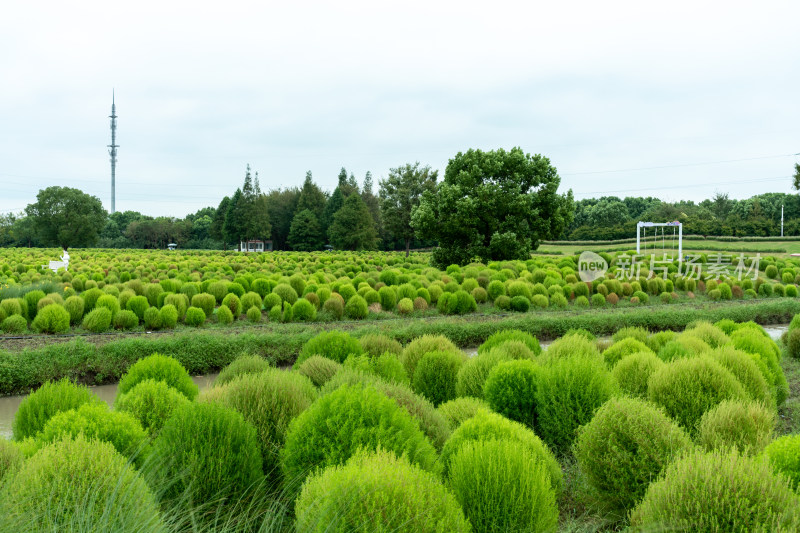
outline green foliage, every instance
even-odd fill
[[[519,360],[500,362],[489,372],[484,385],[484,398],[494,412],[533,428],[536,416],[535,411],[535,403],[539,366],[531,360]]]
[[[272,293],[280,297],[283,302],[288,302],[289,304],[293,304],[298,300],[298,295],[294,288],[293,288],[287,283],[280,283],[273,289]]]
[[[649,400],[664,408],[666,413],[693,435],[702,415],[725,400],[741,400],[748,399],[748,395],[735,376],[718,363],[707,357],[695,357],[675,361],[662,367],[651,376],[648,388],[648,396]]]
[[[447,475],[452,457],[466,444],[477,441],[506,440],[516,442],[529,451],[533,458],[529,464],[540,464],[544,466],[551,485],[558,495],[563,489],[563,478],[561,469],[553,454],[534,432],[522,425],[493,412],[479,410],[475,415],[464,421],[454,431],[442,450],[441,461]]]
[[[764,454],[770,463],[776,473],[786,476],[789,480],[791,485],[797,490],[800,486],[800,434],[793,435],[785,435],[769,443],[764,450]]]
[[[254,306],[248,309],[246,313],[247,320],[252,323],[257,323],[261,321],[262,317],[262,313],[260,309]]]
[[[113,324],[116,329],[129,330],[139,326],[139,319],[134,312],[127,310],[122,310],[117,312],[113,319]]]
[[[751,399],[764,404],[774,406],[775,400],[770,386],[765,377],[769,372],[766,366],[762,367],[763,363],[758,356],[741,351],[729,346],[723,346],[708,353],[707,356],[714,360],[733,374],[742,385]]]
[[[146,311],[150,306],[148,300],[143,296],[133,296],[126,302],[125,306],[127,310],[134,312],[139,319],[143,318]]]
[[[177,309],[174,305],[170,304],[166,304],[162,306],[159,312],[159,317],[161,324],[163,328],[171,329],[176,326],[179,318],[179,313]]]
[[[9,476],[0,494],[0,529],[4,531],[26,532],[31,531],[111,531],[118,532],[163,531],[157,501],[144,481],[110,443],[87,439],[80,434],[77,438],[60,440],[45,447]]]
[[[70,317],[70,324],[74,325],[79,323],[83,317],[85,303],[83,299],[78,295],[68,297],[65,301],[64,306]]]
[[[565,358],[573,356],[581,356],[592,357],[599,356],[599,352],[594,341],[576,331],[565,335],[556,340],[549,345],[545,353],[546,357],[550,359]]]
[[[320,355],[342,364],[346,358],[351,354],[360,355],[364,352],[358,340],[347,333],[348,332],[334,331],[320,333],[305,343],[297,358],[295,365],[297,366],[313,355]]]
[[[368,313],[368,307],[366,301],[360,295],[355,295],[346,302],[344,311],[349,318],[358,320],[366,318]]]
[[[596,355],[572,355],[568,357],[548,360],[540,372],[536,395],[537,432],[549,446],[560,451],[567,451],[574,440],[576,430],[591,420],[596,410],[617,392],[617,385],[612,375],[606,368],[602,358]]]
[[[262,463],[256,430],[240,413],[213,403],[191,403],[185,407],[178,409],[166,422],[153,444],[152,462],[158,466],[155,475],[163,482],[169,482],[162,498],[177,504],[196,504],[212,501],[224,502],[228,498],[234,503],[262,479]]]
[[[555,530],[558,520],[555,493],[551,485],[548,471],[533,453],[518,441],[493,439],[486,441],[480,440],[464,443],[452,457],[449,464],[449,485],[474,527],[474,532],[517,531],[543,532]]]
[[[775,413],[764,405],[748,401],[734,400],[726,400],[705,413],[698,423],[697,442],[707,450],[711,451],[716,448],[734,447],[741,453],[754,455],[760,453],[772,438],[775,425]]]
[[[326,383],[342,368],[341,364],[327,357],[320,355],[312,355],[304,360],[300,363],[295,365],[295,368],[299,374],[303,375],[309,378],[315,386],[320,387]]]
[[[365,355],[359,356],[351,355],[345,360],[344,367],[353,368],[363,372],[368,372],[374,374],[387,382],[392,383],[408,384],[409,380],[404,367],[396,355],[388,352],[380,356],[372,358]]]
[[[440,351],[459,351],[457,347],[446,337],[441,335],[423,335],[416,338],[405,347],[401,357],[401,361],[405,367],[406,371],[410,378],[414,376],[417,364],[424,355],[429,352]]]
[[[649,347],[644,343],[632,337],[628,337],[616,342],[602,352],[605,361],[609,368],[613,368],[616,364],[626,356],[631,354],[651,351]]]
[[[112,319],[120,309],[120,305],[118,300],[115,296],[108,294],[104,294],[98,298],[95,304],[95,309],[103,308],[107,308],[111,313]]]
[[[455,385],[456,395],[460,397],[469,396],[477,398],[484,398],[484,385],[487,378],[492,369],[501,362],[511,359],[504,351],[498,349],[494,349],[487,352],[479,353],[475,356],[468,359],[461,367],[458,372]]]
[[[373,452],[358,451],[342,466],[332,466],[308,478],[296,503],[296,529],[299,533],[312,532],[339,532],[410,531],[424,533],[453,532],[471,532],[471,528],[454,496],[444,487],[436,476],[413,465],[405,458],[379,448]]]
[[[218,323],[225,325],[230,324],[234,321],[234,316],[229,307],[225,306],[220,306],[217,311],[216,315]]]
[[[228,293],[223,299],[221,306],[222,307],[224,306],[229,308],[235,320],[243,312],[240,299],[237,295],[233,293]]]
[[[447,421],[452,429],[458,428],[464,421],[469,419],[479,412],[484,411],[489,411],[491,407],[483,400],[472,397],[460,397],[437,406],[437,410]]]
[[[215,307],[216,301],[213,296],[207,293],[200,293],[194,295],[191,299],[191,307],[197,307],[202,309],[206,317],[210,317],[213,313]]]
[[[117,411],[130,414],[139,421],[143,429],[153,436],[157,435],[169,417],[177,410],[189,404],[189,400],[182,394],[162,381],[156,381],[152,379],[147,379],[138,383],[126,393],[117,396],[114,406]]]
[[[31,325],[32,330],[42,333],[65,333],[69,331],[70,323],[70,314],[65,308],[58,304],[54,303],[45,306],[38,312]]]
[[[642,343],[646,343],[650,332],[644,328],[638,327],[624,327],[613,334],[612,338],[615,343],[627,338],[632,338]]]
[[[147,436],[140,423],[136,418],[126,412],[110,411],[104,403],[84,404],[77,408],[57,413],[48,420],[43,429],[35,438],[38,447],[55,442],[66,437],[75,438],[81,434],[88,439],[97,440],[111,443],[118,452],[128,458],[132,458],[140,467],[147,453],[145,448]]]
[[[11,315],[0,323],[0,328],[4,333],[11,334],[23,334],[27,329],[27,320],[20,315]]]
[[[388,352],[399,356],[402,353],[403,349],[401,344],[395,340],[383,334],[368,334],[360,337],[359,342],[363,348],[363,352],[372,357],[377,357]]]
[[[23,456],[19,448],[14,442],[1,438],[0,439],[0,486],[1,488],[4,477],[13,473],[23,462]]]
[[[642,501],[630,516],[631,526],[636,530],[689,530],[699,532],[725,531],[735,533],[753,531],[793,531],[800,527],[800,501],[784,479],[775,476],[767,463],[739,455],[736,451],[717,450],[710,452],[694,451],[670,464],[661,478],[650,485]]]
[[[221,386],[207,390],[200,398],[204,401],[217,403],[240,412],[245,420],[256,428],[262,457],[264,473],[275,479],[279,479],[279,453],[284,443],[289,423],[317,399],[318,392],[310,380],[300,374],[273,368],[255,374],[244,374]]]
[[[316,319],[317,313],[316,309],[310,301],[304,298],[299,298],[292,307],[293,315],[293,320],[304,322],[309,321],[313,321]],[[260,307],[259,309],[259,316],[260,314]]]
[[[530,302],[527,297],[521,296],[513,296],[510,303],[510,307],[513,311],[520,312],[527,312],[530,307]]]
[[[412,382],[414,390],[437,406],[456,397],[456,379],[459,371],[466,359],[462,351],[435,351],[425,353],[416,366],[413,376]]]
[[[261,356],[255,355],[242,354],[235,359],[219,373],[214,382],[215,386],[223,385],[244,374],[256,374],[267,370],[271,368],[269,362]]]
[[[321,249],[325,242],[322,228],[316,215],[310,209],[304,209],[297,212],[292,220],[287,240],[287,242],[293,250],[308,252]]]
[[[410,461],[431,472],[437,472],[439,467],[435,450],[410,414],[395,402],[371,387],[353,385],[342,387],[322,397],[291,422],[281,454],[284,479],[299,483],[316,469],[345,463],[359,448],[374,450],[380,447],[398,454],[405,454]]]
[[[86,387],[76,385],[67,379],[63,379],[57,382],[47,382],[34,392],[22,400],[17,410],[12,426],[14,439],[20,441],[28,437],[34,437],[42,430],[49,419],[59,412],[77,408],[86,403],[98,404],[102,401]]]
[[[83,317],[82,327],[92,332],[97,333],[104,332],[110,328],[112,319],[112,313],[108,308],[102,307],[98,307]]]
[[[575,454],[580,470],[599,499],[611,509],[626,511],[632,508],[641,500],[652,480],[656,479],[670,462],[693,447],[688,435],[659,409],[644,400],[620,397],[611,399],[602,406],[588,424],[582,427],[575,444]]]
[[[663,367],[665,363],[650,351],[646,351],[628,355],[623,358],[616,364],[612,370],[612,374],[619,385],[621,391],[626,394],[632,397],[646,399],[648,392],[648,382],[651,375]]]
[[[157,330],[162,327],[160,311],[155,307],[149,307],[145,312],[143,318],[144,325],[147,330]]]
[[[399,167],[390,169],[387,177],[380,182],[380,204],[384,225],[391,235],[403,240],[407,251],[414,236],[414,230],[411,225],[412,212],[419,205],[423,193],[427,191],[432,193],[435,191],[438,171],[431,170],[430,166],[420,167],[419,162],[413,165],[409,164]]]
[[[127,373],[123,375],[119,383],[117,395],[125,394],[139,383],[149,379],[164,382],[191,400],[197,396],[199,389],[181,363],[174,358],[155,353],[138,361],[131,366]]]
[[[391,311],[395,308],[397,300],[397,296],[394,290],[389,286],[384,286],[378,290],[381,306],[385,311]]]

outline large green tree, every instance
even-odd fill
[[[34,229],[42,243],[48,246],[60,246],[65,250],[71,247],[88,247],[96,242],[99,232],[104,226],[108,215],[99,199],[74,188],[53,186],[39,191],[36,202],[28,205],[25,209],[27,216],[31,218]]]
[[[413,210],[411,224],[421,238],[432,238],[438,240],[439,246],[432,255],[434,265],[442,267],[452,264],[466,264],[475,260],[481,261],[515,259],[528,259],[532,250],[536,249],[542,239],[555,238],[569,225],[573,215],[573,200],[571,191],[564,195],[557,194],[560,180],[556,169],[545,156],[525,154],[519,146],[507,151],[500,149],[486,152],[471,149],[465,153],[458,153],[447,165],[443,182],[438,185],[435,192],[425,191],[418,207]]]
[[[438,171],[431,170],[430,166],[420,167],[420,162],[390,169],[388,177],[380,182],[380,187],[379,191],[383,225],[394,238],[400,238],[405,242],[406,256],[409,255],[410,244],[414,236],[414,230],[411,226],[411,214],[413,209],[419,205],[422,195],[426,191],[433,192],[436,188]]]
[[[322,230],[316,217],[310,209],[304,209],[296,214],[292,221],[288,238],[288,243],[292,250],[301,251],[311,251],[320,250],[325,242]]]
[[[297,212],[305,210],[311,211],[318,221],[322,216],[327,200],[327,196],[313,180],[311,171],[308,171],[301,189],[296,208]]]
[[[796,190],[800,190],[800,164],[796,163],[795,164],[795,172],[793,176],[793,188]]]
[[[271,235],[273,242],[273,248],[277,250],[282,250],[287,249],[287,241],[291,225],[299,198],[300,192],[297,188],[271,190],[267,196],[267,204],[271,225]]]
[[[345,250],[364,250],[375,249],[377,244],[377,235],[372,218],[366,205],[358,193],[353,193],[345,200],[342,208],[337,211],[328,232],[330,242],[335,248]]]

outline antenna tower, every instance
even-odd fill
[[[112,120],[110,124],[111,130],[111,144],[108,145],[111,165],[111,214],[115,213],[115,171],[117,159],[117,148],[119,147],[116,143],[116,133],[117,123],[116,121],[117,117],[115,107],[114,91],[112,89],[112,102],[111,115],[108,117]]]

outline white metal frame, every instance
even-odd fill
[[[639,221],[637,224],[636,249],[636,253],[640,254],[640,234],[642,228],[653,227],[678,227],[678,246],[679,262],[682,262],[683,258],[682,251],[682,222],[677,221],[662,223],[647,222]]]

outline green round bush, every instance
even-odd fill
[[[282,300],[280,296],[274,293],[268,293],[263,299],[263,307],[268,310],[276,306],[282,305]]]
[[[484,398],[484,386],[486,379],[493,368],[501,362],[512,359],[504,351],[497,349],[493,350],[481,353],[466,360],[459,370],[456,379],[455,387],[456,395],[460,397],[470,396],[477,398]]]
[[[230,309],[226,306],[220,306],[217,310],[216,316],[218,323],[226,325],[231,324],[234,320],[233,314]]]
[[[145,481],[109,443],[95,440],[90,441],[81,435],[76,438],[60,440],[45,447],[21,465],[19,469],[9,476],[0,494],[0,530],[17,532],[40,531],[108,531],[121,532],[160,531],[164,530],[156,500]]]
[[[58,304],[54,303],[45,306],[38,312],[31,325],[33,330],[42,333],[48,333],[52,334],[59,333],[65,333],[69,331],[70,323],[70,314],[65,308]]]
[[[725,400],[704,414],[698,423],[697,442],[709,452],[716,448],[734,447],[741,453],[754,455],[760,453],[772,438],[776,421],[775,412],[761,404],[749,401],[733,400]]]
[[[466,359],[462,351],[435,351],[424,354],[416,366],[412,381],[413,389],[431,402],[436,406],[456,397],[456,379],[459,371]]]
[[[488,351],[495,347],[508,341],[516,341],[524,343],[530,349],[534,355],[539,355],[542,351],[539,342],[534,336],[529,333],[517,330],[501,330],[489,336],[478,348],[478,353],[480,354]]]
[[[119,301],[115,296],[108,294],[104,294],[97,299],[95,303],[95,309],[106,307],[112,314],[112,320],[116,313],[120,310],[120,306]]]
[[[381,306],[385,311],[389,311],[394,310],[397,303],[397,295],[392,287],[388,286],[385,286],[378,289],[379,299]]]
[[[345,284],[340,285],[337,291],[344,300],[346,304],[351,298],[357,294],[357,290],[352,284],[348,283],[343,283]]]
[[[721,365],[733,374],[742,385],[750,398],[766,405],[775,406],[775,399],[771,388],[765,377],[769,372],[765,365],[762,369],[759,365],[764,363],[756,356],[736,349],[731,346],[723,346],[708,352],[707,356]]]
[[[494,412],[533,428],[535,421],[535,398],[539,366],[531,360],[515,360],[498,363],[489,373],[484,384],[484,398]]]
[[[342,364],[321,355],[312,355],[303,361],[298,365],[294,365],[297,372],[309,378],[315,386],[320,387],[326,383],[342,368]]]
[[[304,298],[299,298],[292,307],[294,320],[304,322],[316,320],[317,312],[313,304],[308,300]]]
[[[161,355],[156,353],[139,360],[130,367],[120,380],[117,395],[125,394],[139,383],[148,379],[165,382],[192,401],[198,395],[199,389],[181,363],[172,357]]]
[[[284,443],[288,426],[291,421],[310,406],[318,396],[317,390],[309,379],[297,373],[271,368],[257,374],[248,374],[242,375],[219,387],[214,387],[205,391],[201,397],[203,401],[218,403],[241,413],[245,420],[256,428],[262,457],[264,473],[275,479],[279,479],[279,453]]]
[[[688,435],[659,409],[648,402],[640,399],[619,397],[611,399],[602,406],[588,424],[582,427],[575,444],[575,455],[580,470],[592,488],[605,505],[612,509],[626,511],[632,508],[640,501],[652,480],[656,479],[670,462],[693,446]]]
[[[493,280],[488,284],[487,288],[487,292],[491,300],[495,301],[498,297],[506,295],[506,290],[505,286],[502,281],[498,280]]]
[[[404,367],[396,355],[388,352],[380,356],[372,358],[366,355],[357,356],[352,354],[345,360],[344,367],[356,369],[362,372],[366,372],[374,374],[389,383],[409,384],[409,380]]]
[[[204,291],[214,296],[216,303],[221,303],[222,299],[228,294],[227,287],[227,282],[218,281],[210,283]],[[150,301],[151,305],[154,305],[154,302]]]
[[[107,307],[98,307],[84,316],[82,323],[82,327],[92,332],[98,333],[106,331],[110,328],[112,319],[112,313]]]
[[[414,311],[414,307],[413,302],[410,298],[404,298],[399,301],[397,305],[397,309],[398,313],[405,315],[409,314]]]
[[[451,458],[456,454],[461,447],[470,442],[496,440],[509,440],[520,444],[530,452],[534,459],[531,464],[539,463],[544,466],[553,489],[559,495],[563,489],[563,477],[561,469],[554,455],[535,433],[521,424],[510,420],[498,414],[488,411],[480,410],[470,418],[462,422],[453,432],[441,451],[441,462],[445,469],[445,473],[448,473]]]
[[[263,479],[262,462],[256,429],[238,412],[214,403],[192,403],[175,411],[166,422],[153,444],[152,462],[161,467],[155,472],[166,488],[162,499],[177,504],[195,504],[199,502],[236,501]]]
[[[342,364],[350,354],[359,355],[363,354],[363,349],[357,339],[345,332],[334,330],[320,333],[305,343],[299,354],[295,363],[296,367],[312,355],[321,355]]]
[[[713,349],[730,343],[730,338],[720,329],[708,322],[699,322],[684,331],[680,338],[687,336],[697,337]]]
[[[83,317],[85,304],[83,299],[78,295],[68,297],[65,301],[64,306],[70,316],[70,324],[74,325],[80,323]]]
[[[298,294],[292,286],[286,283],[280,283],[273,289],[272,293],[280,297],[282,302],[287,302],[292,305],[296,302],[298,298]]]
[[[27,305],[28,315],[27,314],[28,319],[33,320],[37,314],[38,308],[38,301],[46,297],[45,293],[40,290],[32,290],[24,294],[23,298]]]
[[[247,320],[251,323],[259,323],[262,319],[262,312],[258,307],[252,306],[247,310],[246,314]]]
[[[150,307],[150,305],[146,297],[142,296],[134,296],[129,299],[125,305],[125,308],[130,311],[134,312],[139,319],[142,319],[146,310]]]
[[[596,355],[574,355],[549,360],[542,368],[538,379],[536,395],[536,424],[537,432],[549,446],[560,451],[567,451],[574,440],[576,431],[579,427],[589,422],[597,409],[617,392],[617,384],[601,357]]]
[[[459,351],[457,347],[446,337],[441,335],[423,335],[410,342],[404,349],[401,357],[401,361],[405,367],[409,377],[413,378],[416,367],[419,361],[426,353],[436,351]]]
[[[719,364],[707,357],[695,357],[671,362],[654,373],[649,380],[648,389],[649,400],[663,407],[668,415],[678,422],[681,426],[692,434],[696,431],[698,423],[703,414],[724,400],[748,399],[748,395],[735,376]]]
[[[648,351],[627,355],[616,364],[612,370],[612,374],[619,385],[621,391],[631,397],[647,399],[648,382],[651,375],[666,364],[653,353]]]
[[[449,464],[449,485],[474,528],[474,532],[517,531],[545,532],[555,530],[558,522],[558,512],[555,493],[551,485],[548,471],[533,453],[518,441],[496,440],[480,441],[464,443],[452,457]]]
[[[260,311],[262,308],[263,303],[262,298],[258,293],[250,291],[241,296],[241,309],[246,311],[255,306]]]
[[[628,337],[616,342],[602,352],[606,363],[609,368],[613,368],[621,359],[628,355],[641,352],[648,352],[652,350],[644,343],[632,337]]]
[[[103,402],[86,387],[77,385],[65,378],[57,382],[46,382],[38,389],[22,400],[15,415],[12,426],[14,439],[20,441],[28,437],[34,437],[42,430],[49,419],[57,413],[77,408],[86,403],[99,404]]]
[[[518,312],[527,312],[530,307],[530,300],[524,296],[515,296],[511,299],[510,306],[511,310]]]
[[[159,312],[159,317],[162,327],[169,329],[176,327],[179,317],[179,313],[177,309],[173,304],[167,304],[162,306]]]
[[[43,429],[35,438],[38,447],[52,443],[65,437],[75,438],[80,434],[89,439],[102,441],[111,443],[118,452],[128,458],[133,458],[136,465],[141,465],[146,455],[147,435],[138,420],[128,413],[109,410],[105,403],[84,404],[77,408],[57,413],[47,421]]]
[[[786,435],[776,439],[767,445],[764,451],[764,455],[769,461],[776,473],[786,476],[796,491],[800,486],[800,434]]]
[[[91,288],[79,294],[84,299],[85,305],[85,311],[90,311],[94,309],[97,301],[104,293],[99,289],[95,288]]]
[[[573,356],[599,357],[599,351],[595,342],[578,332],[573,332],[565,335],[555,341],[548,346],[545,354],[548,359],[552,359],[567,358]]]
[[[147,330],[157,330],[162,327],[160,314],[159,310],[155,307],[149,307],[144,313],[143,319],[144,325]]]
[[[323,309],[332,316],[335,320],[341,319],[344,314],[344,304],[341,298],[332,296],[325,301],[323,305]]]
[[[116,329],[128,330],[135,328],[139,325],[139,319],[134,312],[125,309],[118,312],[113,319],[113,324]]]
[[[244,354],[239,356],[235,359],[220,372],[214,382],[214,386],[218,386],[223,385],[244,374],[256,374],[270,369],[271,367],[268,361],[259,355],[252,355]]]
[[[368,314],[368,307],[366,301],[360,296],[356,294],[347,301],[344,310],[346,315],[351,319],[358,320],[366,318]]]
[[[13,473],[23,462],[23,455],[19,448],[15,443],[4,438],[0,438],[0,486],[1,488],[4,477]]]
[[[214,297],[210,294],[206,293],[199,293],[192,296],[191,301],[191,307],[198,307],[202,309],[206,317],[210,317],[213,313],[216,305],[216,301]]]
[[[800,359],[800,329],[796,328],[789,330],[786,334],[785,341],[786,351],[789,356],[796,359]]]
[[[506,311],[511,309],[511,298],[505,295],[500,295],[493,301],[496,308]]]
[[[128,413],[138,420],[144,430],[153,436],[158,434],[166,421],[176,410],[188,404],[189,400],[182,394],[162,381],[156,381],[152,379],[147,379],[138,383],[126,393],[116,396],[114,407],[118,412]]]
[[[660,478],[649,486],[642,501],[630,516],[631,526],[638,531],[677,531],[745,533],[751,531],[797,531],[800,526],[800,498],[791,490],[785,478],[776,477],[766,462],[739,455],[735,450],[717,450],[705,453],[698,450],[690,453],[670,464]]]
[[[369,386],[352,385],[342,387],[322,397],[291,422],[281,454],[282,470],[286,481],[292,480],[299,487],[303,480],[317,469],[345,463],[359,448],[374,450],[379,447],[399,454],[405,454],[410,461],[424,469],[436,473],[439,469],[436,451],[420,429],[417,421],[396,402]]]
[[[359,338],[359,342],[363,349],[364,353],[372,357],[377,357],[388,352],[399,356],[403,350],[402,345],[397,341],[383,334],[368,334]]]
[[[237,319],[243,311],[241,303],[237,295],[233,293],[230,293],[224,297],[221,306],[228,307],[230,310],[234,319]]]
[[[465,421],[471,418],[480,411],[490,411],[490,407],[485,401],[478,398],[470,397],[460,397],[437,406],[437,410],[446,420],[453,430],[457,428]]]
[[[8,317],[0,323],[0,328],[4,333],[11,334],[19,334],[24,333],[27,329],[27,320],[20,315],[15,314]]]
[[[332,466],[308,478],[296,502],[296,531],[300,533],[316,531],[344,532],[404,531],[426,533],[451,532],[471,532],[471,528],[454,496],[445,488],[437,477],[409,463],[406,458],[399,458],[391,452],[380,449],[370,453],[359,451],[342,466]]]

